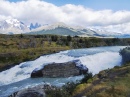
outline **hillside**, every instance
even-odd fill
[[[97,74],[85,81],[80,83],[81,84],[77,85],[73,92],[73,97],[80,97],[84,96],[89,97],[130,97],[130,86],[129,82],[130,78],[130,62],[129,64],[130,60],[130,52],[129,54],[130,50],[129,47],[127,47],[125,48],[121,50],[120,49],[120,53],[122,57],[122,62],[124,63],[128,63],[121,66],[116,66],[112,69],[109,69],[101,71]]]
[[[97,74],[85,81],[80,83],[80,84],[75,87],[77,88],[75,88],[73,93],[73,97],[80,97],[84,96],[89,97],[129,97],[130,95],[130,86],[129,82],[130,78],[130,57],[127,56],[130,56],[130,51],[129,47],[127,47],[125,48],[121,50],[120,49],[120,53],[122,57],[122,62],[124,63],[128,63],[121,66],[116,66],[112,69],[109,69],[101,71]]]
[[[129,64],[119,67],[115,66],[113,69],[109,69],[98,72],[100,73],[96,75],[95,76],[84,83],[80,84],[75,88],[73,93],[73,97],[80,97],[84,96],[89,97],[129,97],[130,95],[130,86],[129,82],[130,78],[130,62]]]
[[[32,32],[28,33],[30,34],[34,34],[35,35],[40,34],[40,35],[44,34],[48,34],[59,35],[72,35],[70,36],[80,35],[80,33],[79,32],[75,32],[69,29],[67,29],[63,27],[56,27],[58,28],[48,30],[44,30],[44,29],[40,31]]]

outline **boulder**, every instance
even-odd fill
[[[24,89],[14,93],[8,97],[45,97],[45,95],[44,88],[42,86],[38,86],[36,87]]]
[[[43,67],[42,68],[33,70],[33,72],[31,74],[31,78],[40,77],[51,77],[49,78],[54,77],[52,78],[57,77],[64,77],[77,76],[83,74],[87,74],[88,70],[88,68],[86,66],[82,65],[80,61],[78,60],[74,60],[72,61],[71,61],[63,63],[53,63],[46,65]]]
[[[44,67],[40,69],[35,68],[37,69],[34,69],[32,73],[31,74],[31,78],[43,77],[43,76],[42,72]]]

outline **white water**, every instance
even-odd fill
[[[111,47],[99,47],[95,48],[83,49],[72,50],[64,51],[54,54],[42,56],[35,60],[34,61],[24,62],[8,70],[1,72],[0,73],[0,91],[6,91],[1,89],[4,88],[8,86],[8,89],[6,90],[10,91],[9,88],[10,87],[14,89],[18,87],[14,85],[17,83],[18,83],[22,85],[21,83],[24,83],[23,87],[21,85],[21,88],[24,88],[26,83],[29,81],[31,86],[32,83],[35,85],[40,83],[40,81],[42,82],[45,80],[50,83],[54,84],[58,83],[59,84],[64,84],[66,81],[69,81],[66,77],[66,79],[56,79],[52,81],[48,79],[42,79],[36,82],[32,79],[31,79],[30,80],[30,75],[32,71],[36,68],[39,68],[50,63],[54,62],[59,63],[71,61],[77,59],[79,59],[83,65],[85,65],[88,67],[89,71],[95,74],[104,69],[106,69],[114,67],[116,65],[120,65],[121,63],[121,57],[119,54],[119,50],[125,47],[119,46],[115,46]],[[70,80],[75,79],[75,80],[79,77],[71,77]],[[1,95],[4,93],[2,92],[0,95]],[[78,78],[81,79],[82,77]],[[32,80],[34,81],[31,83]],[[29,87],[29,83],[26,86],[28,85]],[[12,87],[10,86],[11,84],[12,86]],[[67,80],[65,81],[62,80]],[[19,82],[20,81],[22,82]]]

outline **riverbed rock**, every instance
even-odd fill
[[[80,60],[74,60],[72,61],[71,61],[63,63],[53,63],[46,65],[42,68],[41,69],[37,69],[33,70],[33,72],[31,74],[31,78],[40,77],[51,77],[49,78],[54,77],[52,78],[57,77],[64,77],[77,76],[83,74],[87,74],[88,70],[88,68],[82,64],[81,64]]]
[[[31,88],[24,89],[16,92],[9,96],[10,97],[45,97],[44,86],[45,85],[40,85],[42,86],[38,86]]]

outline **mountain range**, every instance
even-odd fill
[[[40,35],[44,34],[48,34],[63,35],[79,36],[86,37],[130,37],[130,34],[124,34],[113,31],[107,31],[106,29],[97,27],[89,27],[85,28],[78,26],[71,26],[67,25],[64,23],[60,22],[52,24],[42,25],[41,25],[37,23],[34,24],[32,23],[28,26],[22,22],[16,19],[9,19],[1,21],[0,22],[0,33],[3,34],[31,34],[37,35],[40,34]]]

